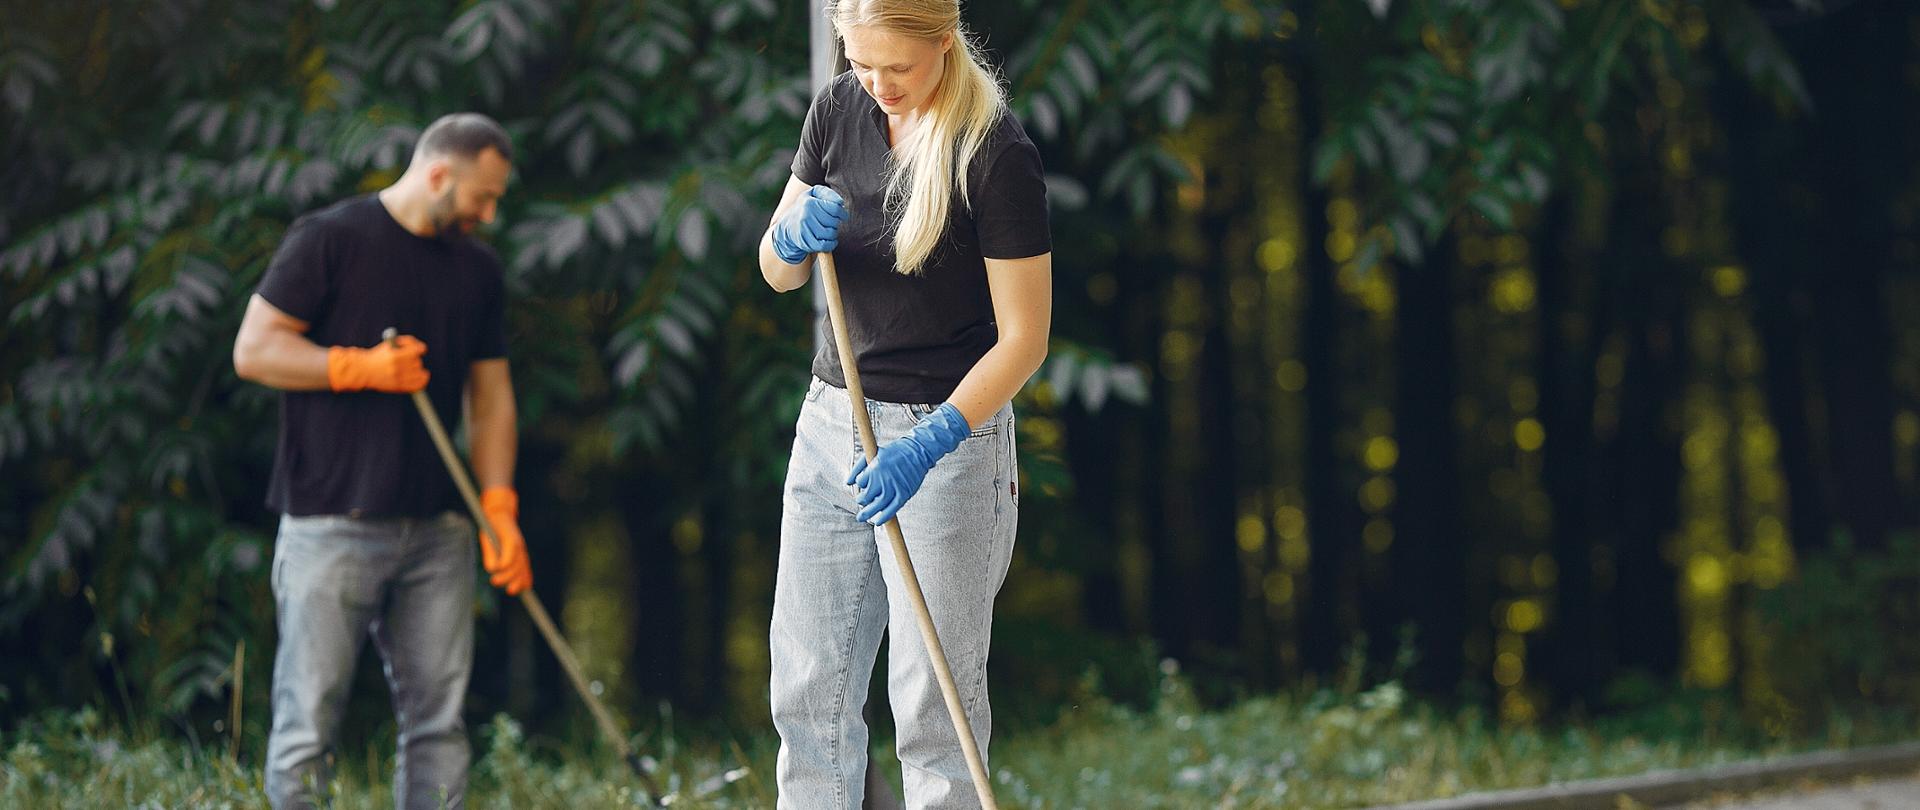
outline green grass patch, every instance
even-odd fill
[[[1251,698],[1219,711],[1200,710],[1178,679],[1167,679],[1162,699],[1149,711],[1099,703],[1070,713],[1052,727],[995,746],[997,789],[1005,803],[1022,807],[1253,808],[1284,810],[1365,806],[1448,797],[1461,793],[1728,763],[1827,747],[1851,747],[1920,738],[1920,726],[1911,712],[1873,712],[1834,721],[1820,738],[1774,738],[1746,724],[1729,694],[1687,694],[1616,716],[1573,726],[1503,727],[1475,709],[1448,711],[1413,701],[1393,682],[1354,695],[1327,691]]]
[[[1879,710],[1834,718],[1817,737],[1772,737],[1745,722],[1731,695],[1709,693],[1676,695],[1622,714],[1575,725],[1505,728],[1477,710],[1444,710],[1412,700],[1393,682],[1361,692],[1322,690],[1251,698],[1219,710],[1203,709],[1184,680],[1169,672],[1150,708],[1131,707],[1093,696],[1062,711],[1057,722],[995,739],[992,752],[997,794],[1004,806],[1031,808],[1339,808],[1441,797],[1467,792],[1725,763],[1815,748],[1857,746],[1920,738],[1913,712]],[[103,721],[96,711],[36,717],[0,737],[0,806],[25,809],[83,807],[180,808],[265,808],[257,760],[262,744],[233,762],[224,753],[163,735],[139,740]],[[469,807],[587,809],[636,805],[637,786],[626,770],[600,747],[525,736],[514,721],[501,716],[477,731]],[[660,736],[641,745],[661,761],[669,788],[712,791],[675,805],[700,808],[772,807],[775,740],[769,730],[731,739]],[[335,807],[344,810],[390,806],[390,756],[372,746],[336,765]],[[729,783],[721,777],[744,764],[751,772]]]

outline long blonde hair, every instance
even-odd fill
[[[895,147],[888,175],[886,206],[889,214],[900,214],[895,236],[896,272],[918,276],[945,234],[952,192],[957,186],[963,204],[971,210],[970,192],[966,180],[971,163],[1006,109],[1005,93],[961,23],[958,0],[827,0],[825,11],[842,40],[846,29],[863,25],[901,36],[933,40],[952,33],[953,45],[945,53],[943,75],[926,121]]]

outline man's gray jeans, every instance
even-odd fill
[[[869,736],[860,714],[883,632],[889,633],[888,692],[898,732],[897,744],[908,807],[944,810],[979,807],[961,747],[937,683],[885,532],[856,519],[855,491],[844,479],[861,452],[852,424],[849,393],[815,379],[806,396],[787,475],[770,637],[772,665],[771,708],[782,741],[777,760],[778,807],[855,809],[861,805]],[[1013,411],[1006,406],[933,467],[919,491],[898,514],[910,554],[982,756],[986,755],[991,725],[986,679],[993,601],[1005,577],[1014,545],[1018,496]],[[877,441],[883,444],[905,434],[937,406],[867,402]]]
[[[329,761],[359,653],[369,635],[380,655],[397,716],[398,740],[394,790],[396,807],[412,810],[463,807],[470,753],[461,712],[472,662],[475,531],[467,517],[451,511],[432,518],[361,519],[342,516],[282,517],[271,574],[279,635],[272,680],[272,722],[266,765],[266,788],[274,809],[307,808],[322,800],[331,777]]]

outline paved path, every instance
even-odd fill
[[[1687,810],[1920,810],[1920,775],[1905,778],[1880,781],[1861,781],[1844,785],[1813,787],[1803,791],[1765,794],[1742,798],[1701,801],[1686,805]]]
[[[1861,749],[1820,751],[1688,770],[1662,770],[1635,775],[1554,784],[1540,787],[1480,793],[1393,806],[1393,810],[1619,810],[1623,808],[1668,808],[1672,810],[1920,810],[1920,741]]]

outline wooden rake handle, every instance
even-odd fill
[[[520,600],[593,716],[603,737],[614,745],[619,756],[633,771],[650,797],[658,803],[662,794],[642,765],[611,713],[592,691],[576,655],[559,631],[541,601],[531,587],[519,594]],[[424,389],[410,395],[449,473],[463,498],[489,552],[497,555],[499,547],[498,536],[483,509],[474,484]],[[397,337],[397,329],[387,328],[382,339],[391,342]]]
[[[986,810],[998,810],[989,778],[959,695],[950,667],[912,563],[897,515],[886,523],[886,530],[898,564],[900,576],[915,613],[922,637],[955,730],[961,744],[978,798]],[[834,262],[830,252],[816,254],[816,263],[823,286],[841,366],[846,382],[855,422],[868,464],[873,463],[878,451],[853,353]]]

